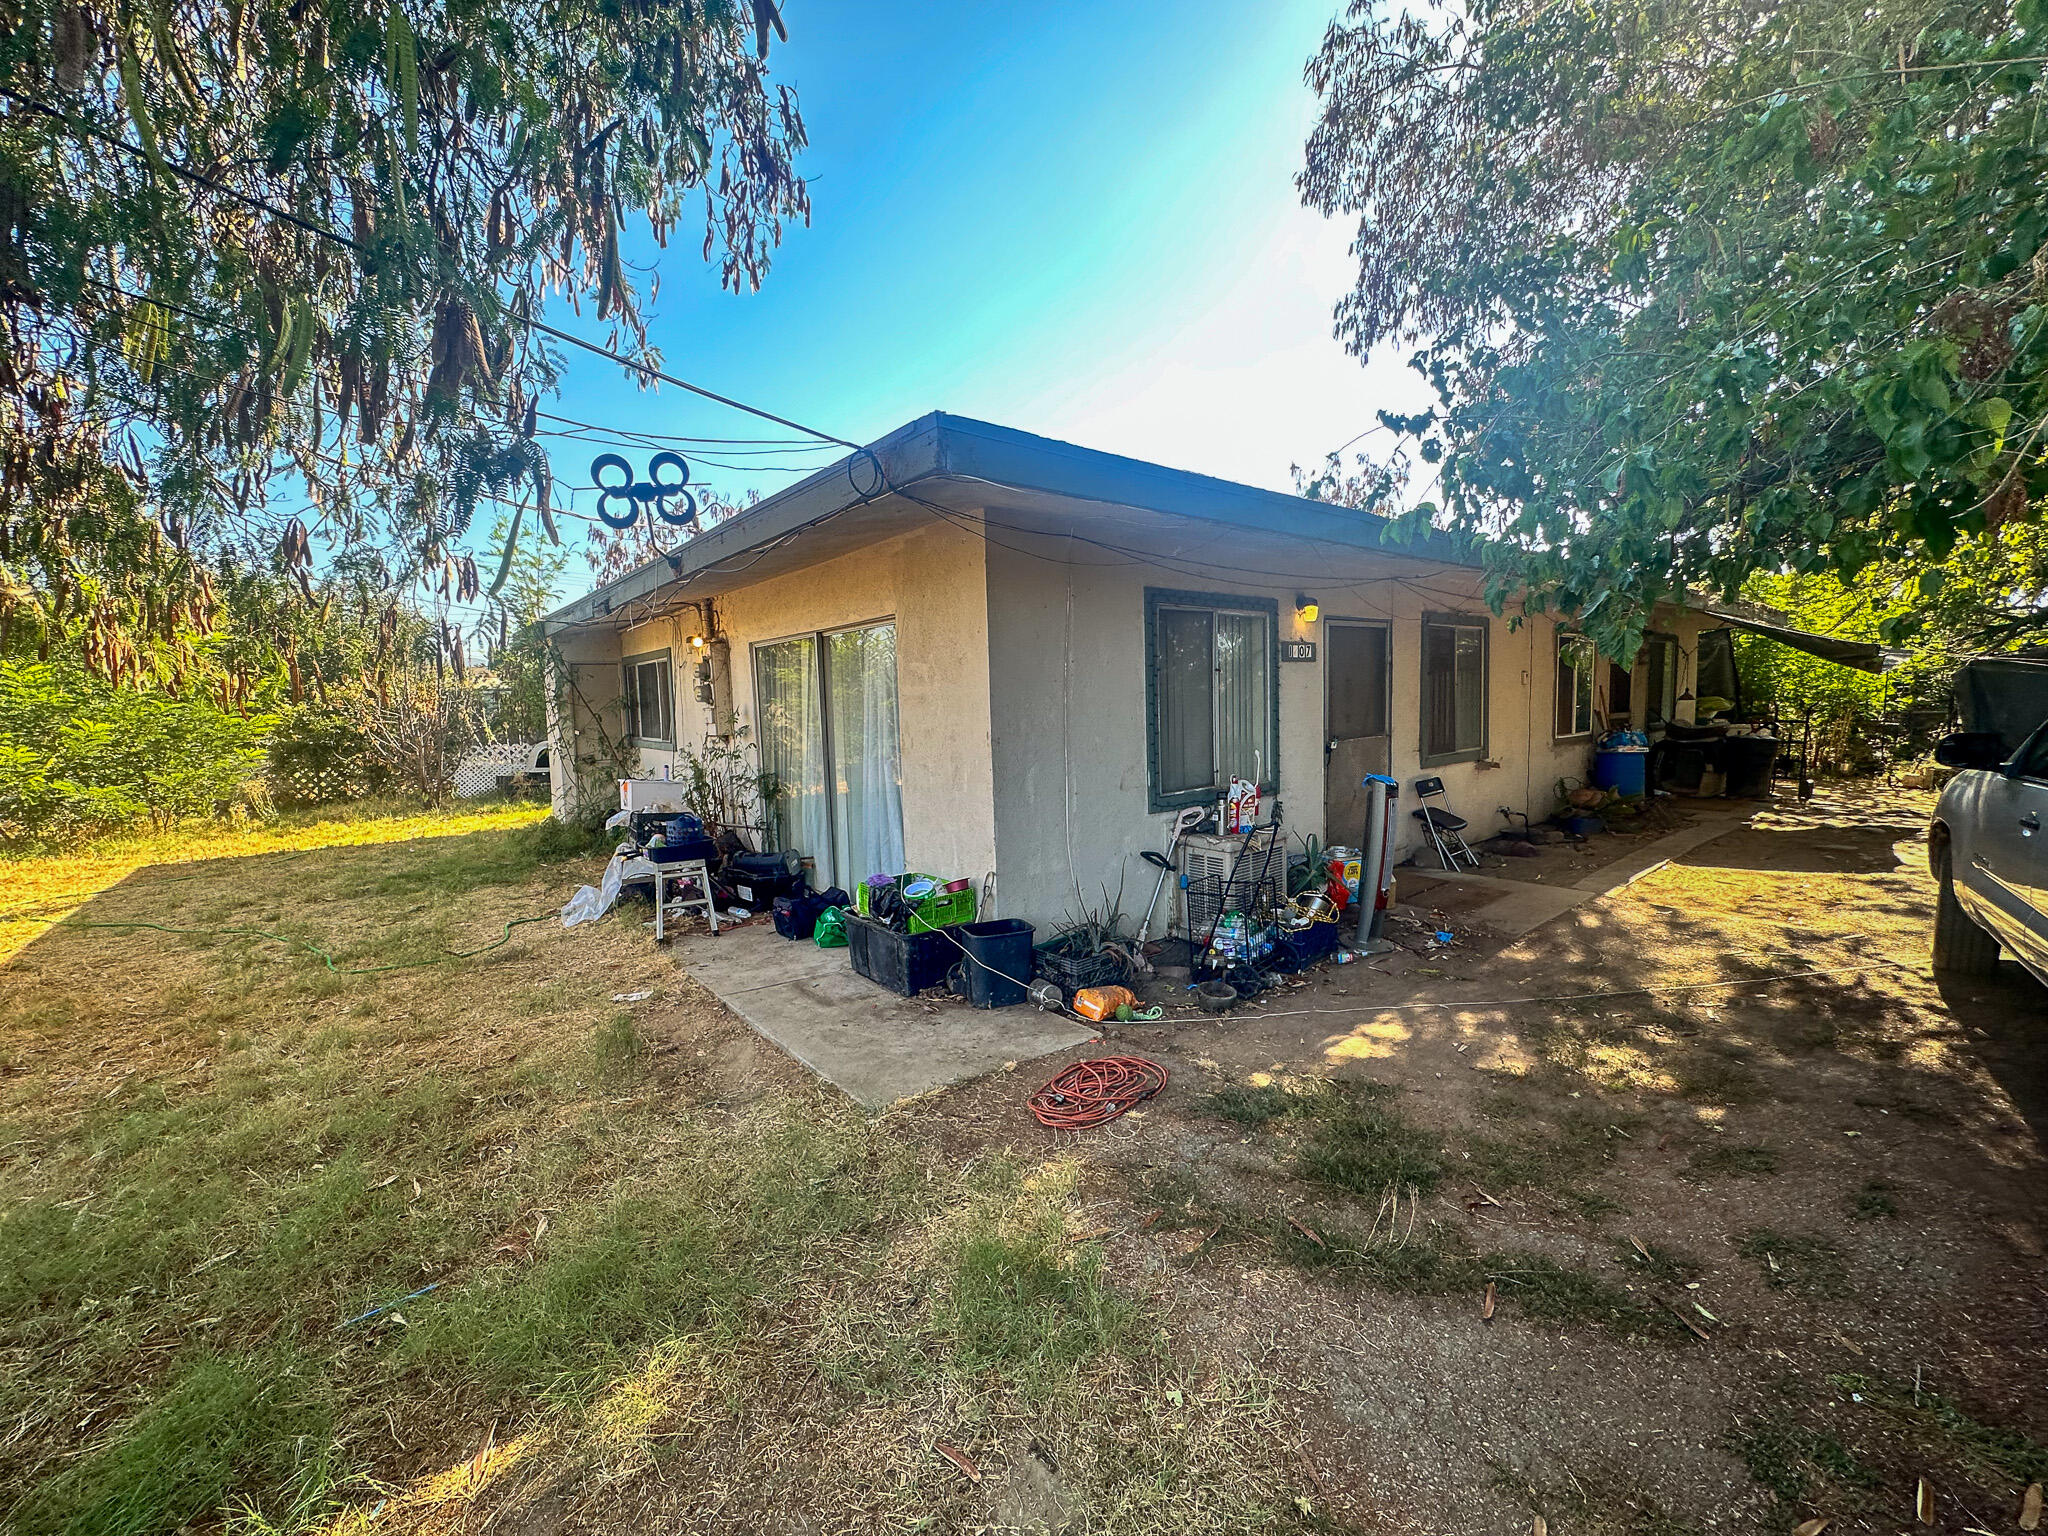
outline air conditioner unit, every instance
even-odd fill
[[[1180,897],[1177,910],[1179,935],[1196,943],[1207,938],[1219,914],[1219,903],[1228,893],[1232,908],[1240,910],[1254,904],[1257,881],[1263,869],[1266,886],[1276,902],[1285,878],[1284,855],[1273,846],[1280,829],[1268,826],[1250,835],[1189,834],[1183,837],[1177,850],[1177,868]]]

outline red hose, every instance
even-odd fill
[[[1028,1101],[1032,1114],[1041,1124],[1051,1128],[1078,1130],[1103,1125],[1163,1091],[1169,1075],[1164,1067],[1143,1058],[1120,1056],[1086,1060],[1069,1065],[1048,1081]]]

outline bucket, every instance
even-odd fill
[[[1625,747],[1598,751],[1595,756],[1593,779],[1597,787],[1609,790],[1625,798],[1642,797],[1646,791],[1647,754],[1642,748]]]
[[[1022,919],[999,919],[960,925],[945,931],[958,940],[967,954],[963,962],[968,1000],[976,1007],[991,1008],[1011,1006],[1026,1001],[1028,987],[1033,977],[1033,926]]]

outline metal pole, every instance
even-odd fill
[[[1391,854],[1391,804],[1398,791],[1397,782],[1382,775],[1367,775],[1361,785],[1367,792],[1367,810],[1361,845],[1361,860],[1354,947],[1362,952],[1377,953],[1388,947],[1379,936],[1383,921],[1380,904]]]

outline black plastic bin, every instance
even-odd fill
[[[944,931],[956,937],[965,953],[957,963],[964,980],[964,994],[973,1006],[990,1009],[1016,1005],[1026,1000],[1028,983],[1033,979],[1033,926],[1021,919],[1000,919],[954,926]]]
[[[1062,947],[1068,940],[1056,938],[1035,949],[1034,962],[1036,975],[1052,981],[1069,994],[1090,987],[1113,984],[1123,980],[1124,962],[1117,956],[1109,953],[1075,958]]]
[[[1722,758],[1726,777],[1725,794],[1737,798],[1769,798],[1772,792],[1773,772],[1780,742],[1768,737],[1730,735],[1721,742]]]
[[[843,914],[852,966],[856,973],[902,996],[912,997],[928,988],[945,985],[949,968],[962,955],[959,948],[941,932],[913,935],[898,933],[882,924],[860,917],[850,910]]]

